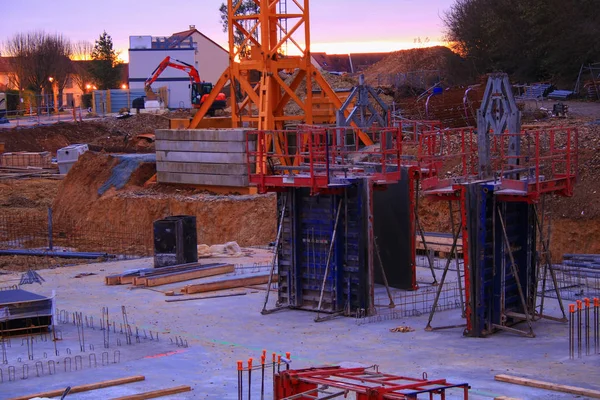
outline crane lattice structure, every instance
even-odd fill
[[[315,66],[311,63],[310,38],[309,0],[253,0],[259,10],[254,14],[240,14],[241,1],[228,0],[228,22],[230,63],[228,68],[223,72],[210,95],[191,121],[189,128],[194,129],[207,113],[216,97],[229,81],[232,101],[231,111],[233,127],[253,126],[261,130],[282,130],[286,123],[296,123],[300,121],[309,125],[313,123],[313,89],[319,88],[337,110],[342,108],[342,102]],[[291,101],[300,108],[296,115],[284,115],[284,109]],[[367,145],[373,144],[368,135],[361,133],[360,138]],[[303,82],[305,86],[305,97],[296,93]],[[254,70],[259,72],[260,80],[256,83],[251,80],[251,76],[255,75]],[[241,43],[236,43],[235,38],[236,32],[240,33],[242,38]]]

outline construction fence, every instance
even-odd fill
[[[25,91],[23,94],[5,93],[0,93],[4,101],[0,110],[0,127],[5,124],[9,124],[12,126],[25,126],[45,124],[57,122],[61,122],[80,121],[93,116],[91,105],[92,95],[65,93],[55,97],[51,94],[46,94],[36,95]]]
[[[53,217],[51,208],[47,214],[36,212],[0,212],[0,250],[37,250],[52,252],[86,252],[103,253],[127,257],[141,257],[153,255],[153,247],[151,231],[152,227],[148,227],[148,232],[144,232],[125,226],[115,227],[107,224],[104,226],[96,224],[92,227],[85,223],[68,218],[62,218],[59,222]]]

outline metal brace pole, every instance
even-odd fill
[[[418,213],[419,205],[419,181],[417,178],[416,182],[415,199],[415,208],[414,212],[415,218],[415,222],[421,238],[424,248],[426,254],[428,254],[428,250],[423,230],[420,221]],[[436,285],[438,284],[433,265],[433,262],[428,255],[427,258],[433,279],[432,285]]]
[[[324,295],[324,291],[329,270],[330,262],[336,236],[339,219],[342,203],[343,199],[340,199],[338,206],[334,228],[331,239],[327,258],[326,262],[326,266],[323,278],[319,301],[317,311],[317,316],[314,321],[318,321]]]
[[[548,268],[550,272],[551,278],[553,282],[558,301],[563,317],[563,321],[567,321],[566,311],[565,310],[557,280],[555,271],[550,260],[551,260],[550,250],[546,241],[543,240],[541,241],[543,250],[546,255],[546,268]],[[537,214],[537,207],[534,205],[536,224],[537,227],[540,232],[540,236],[542,233],[542,227]],[[542,293],[542,303],[545,296],[544,290]],[[543,317],[542,308],[540,311],[541,316]]]
[[[457,275],[458,283],[462,317],[466,316],[465,304],[464,303],[462,284],[462,280],[460,272],[460,264],[458,260],[458,252],[456,246],[455,246],[453,254],[455,258],[455,263],[457,271]],[[459,236],[461,228],[459,228],[455,235],[455,226],[453,212],[452,201],[449,201],[449,205],[451,228],[454,235]],[[459,209],[460,211],[460,204]]]
[[[385,287],[390,301],[389,308],[395,308],[395,305],[388,282],[381,257],[377,241],[377,237],[375,237],[374,240],[374,244],[379,263],[381,270]]]
[[[451,261],[450,257],[446,259],[446,264],[443,272],[442,277],[436,292],[436,296],[429,316],[428,323],[425,329],[426,331],[430,331],[434,330],[431,326],[431,324],[441,293],[449,268]],[[462,228],[462,220],[459,226],[459,228],[455,234],[454,234],[452,247],[450,252],[451,254],[455,252],[459,234]],[[448,327],[437,328],[437,329],[450,328],[457,327],[459,326],[452,326]]]
[[[506,248],[508,254],[510,258],[512,273],[514,275],[523,309],[529,329],[531,337],[534,337],[533,326],[532,327],[531,317],[527,308],[527,303],[525,299],[521,283],[518,274],[517,266],[516,266],[512,252],[510,248],[510,244],[504,222],[502,214],[499,208],[497,209],[498,213],[500,222],[502,228],[504,241]]]
[[[261,313],[263,314],[267,313],[267,305],[268,301],[275,269],[276,259],[277,261],[278,250],[282,232],[283,222],[286,210],[288,196],[284,196],[284,203],[279,223],[278,231],[276,239],[274,253],[271,265],[271,271],[269,277],[265,300]]]

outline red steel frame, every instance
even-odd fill
[[[336,366],[329,367],[282,371],[274,377],[274,400],[283,400],[287,398],[302,399],[313,399],[319,386],[326,386],[331,390],[339,389],[355,395],[357,400],[411,399],[417,399],[420,394],[426,394],[428,399],[434,399],[436,395],[441,399],[445,399],[447,390],[456,388],[462,391],[463,399],[467,400],[469,387],[468,383],[454,384],[450,383],[445,379],[428,380],[426,374],[421,378],[414,378],[381,373],[376,370],[369,371],[365,368],[343,368]],[[337,397],[346,398],[345,394],[341,393]]]
[[[570,128],[556,128],[547,130],[524,131],[518,134],[506,134],[494,136],[492,142],[492,150],[501,162],[500,169],[500,192],[499,199],[503,201],[525,201],[529,203],[537,203],[542,195],[548,193],[554,193],[568,197],[573,196],[573,189],[577,178],[578,160],[577,162],[578,133],[576,129]],[[521,154],[517,156],[508,155],[509,139],[518,139],[521,144]],[[515,170],[519,172],[511,173]]]
[[[544,193],[556,193],[563,196],[571,196],[577,176],[577,158],[578,134],[575,128],[554,128],[549,130],[526,131],[516,134],[505,133],[491,136],[490,149],[490,163],[496,176],[492,179],[499,183],[499,198],[503,201],[524,201],[530,203],[537,203]],[[422,182],[424,191],[436,196],[431,197],[446,200],[450,198],[458,199],[460,194],[456,184],[476,180],[478,169],[478,156],[476,132],[472,127],[424,132],[420,135],[418,160],[422,170],[431,170],[430,176]],[[521,144],[521,153],[517,156],[509,155],[509,147],[516,137]],[[454,170],[451,178],[443,178],[445,173],[444,168]]]
[[[375,184],[382,185],[397,182],[400,178],[400,168],[402,164],[402,131],[398,128],[384,128],[373,130],[358,129],[349,127],[332,128],[304,126],[295,131],[252,131],[247,133],[246,147],[249,182],[257,186],[259,193],[280,190],[285,187],[310,187],[313,194],[328,190],[334,178],[371,178]],[[360,135],[368,135],[375,145],[364,147],[361,142]],[[370,160],[365,164],[358,163],[357,156]],[[289,138],[295,136],[295,141],[290,143]]]
[[[490,146],[490,161],[499,183],[498,200],[537,203],[543,194],[554,193],[564,196],[572,196],[577,177],[578,159],[577,155],[578,143],[578,131],[572,128],[552,128],[547,130],[525,131],[515,134],[492,135]],[[463,257],[465,266],[469,265],[468,251],[467,210],[464,201],[466,197],[466,186],[460,183],[477,180],[478,162],[477,138],[472,128],[441,130],[425,132],[420,136],[419,147],[419,161],[422,169],[431,169],[433,174],[422,182],[423,191],[432,200],[444,201],[456,200],[461,202]],[[465,300],[467,326],[471,326],[470,277],[469,268],[464,268]],[[440,179],[439,176],[444,174],[443,167],[445,163],[461,166],[462,170],[456,177],[448,179]],[[519,156],[508,155],[510,143],[515,138],[519,139],[521,147]],[[460,150],[443,144],[452,143],[460,143]]]

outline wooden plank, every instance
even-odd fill
[[[429,236],[425,235],[425,243],[428,245],[445,245],[452,246],[453,242],[453,238],[451,237]],[[421,236],[417,234],[416,238],[417,244],[422,244]],[[458,238],[457,242],[457,246],[462,246],[462,238]]]
[[[201,293],[242,287],[255,285],[268,283],[269,275],[260,275],[251,277],[226,280],[198,284],[192,285],[188,285],[180,290],[183,292],[188,294]],[[278,279],[277,275],[273,275],[274,282]]]
[[[180,271],[201,266],[199,262],[192,263],[182,264],[167,267],[157,268],[150,268],[140,269],[116,275],[109,275],[110,277],[115,276],[119,276],[120,278],[118,284],[129,284],[133,283],[134,278],[141,275],[143,272],[146,276]],[[113,282],[116,280],[112,277],[109,281]],[[105,277],[105,284],[107,281]]]
[[[107,275],[109,276],[105,276],[105,285],[120,285],[121,283],[121,275]]]
[[[138,375],[127,377],[104,381],[72,387],[70,393],[76,393],[90,391],[108,387],[121,385],[145,380],[145,376]],[[61,396],[65,390],[63,388],[58,390],[53,390],[30,395],[15,397],[8,400],[28,400],[37,397],[49,397],[49,398]]]
[[[153,269],[148,272],[143,272],[139,274],[134,275],[131,283],[134,285],[145,285],[145,279],[158,276],[162,276],[175,273],[180,273],[192,271],[208,267],[214,267],[212,266],[223,265],[214,263],[202,265],[199,263],[191,263],[189,264],[183,264],[176,269],[169,270],[165,270],[172,267],[166,267]]]
[[[145,277],[145,287],[152,287],[189,280],[224,274],[230,273],[234,272],[235,269],[233,264],[225,264],[223,265],[188,271],[179,272],[151,277]]]
[[[142,400],[161,397],[191,391],[191,387],[186,385],[174,387],[169,388],[146,392],[133,395],[119,397],[117,398],[113,398],[113,400]]]
[[[501,374],[495,376],[495,380],[499,381],[548,390],[561,392],[600,399],[600,391],[578,387],[558,384],[553,383],[508,375]]]
[[[427,243],[427,250],[431,250],[441,252],[451,253],[452,246],[443,245],[431,244]],[[425,246],[421,243],[418,243],[416,247],[417,250],[425,250]],[[457,251],[459,254],[463,254],[462,247],[457,247]]]
[[[247,294],[247,293],[243,292],[245,293],[235,293],[223,295],[205,296],[190,297],[178,299],[165,299],[165,302],[178,302],[195,300],[208,299],[220,298],[229,297],[243,296]]]

